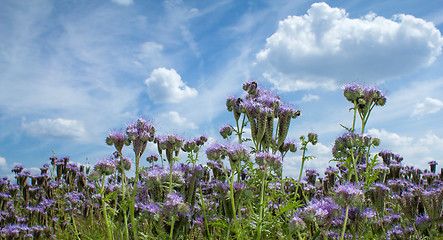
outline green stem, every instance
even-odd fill
[[[257,240],[261,239],[261,234],[263,217],[263,213],[264,203],[263,205],[264,197],[264,192],[266,184],[266,177],[267,169],[267,165],[265,165],[265,166],[262,179],[261,189],[260,196],[259,215],[259,219],[257,233]]]
[[[205,227],[207,232],[207,236],[210,240],[211,239],[210,235],[209,230],[207,219],[206,211],[205,206],[203,195],[201,185],[199,186],[200,194],[201,204],[202,208],[201,206],[203,212],[203,216],[205,224]]]
[[[356,118],[357,106],[357,102],[355,99],[354,104],[354,111],[353,122],[351,132],[354,133],[355,127]]]
[[[237,224],[238,226],[237,220],[236,211],[234,195],[233,180],[234,182],[234,172],[232,172],[231,175],[231,179],[229,185],[230,183],[230,200],[232,207],[234,222],[234,230],[237,235]],[[233,170],[235,167],[234,165],[234,167]]]
[[[173,233],[175,221],[175,215],[173,215],[171,221],[170,237],[171,240],[173,239]]]
[[[344,236],[346,228],[348,218],[349,208],[349,204],[347,204],[346,209],[345,218],[342,231],[341,236],[341,240],[345,239],[344,238]]]
[[[78,240],[82,240],[81,239],[78,232],[75,221],[74,217],[72,212],[71,211],[71,216],[74,229],[75,233],[76,236]]]
[[[135,213],[134,215],[135,209],[135,198],[137,190],[137,187],[139,175],[139,164],[140,156],[138,155],[136,155],[136,171],[134,181],[134,183],[132,195],[130,201],[130,217],[132,229],[134,237],[135,240],[139,239],[138,238],[137,229],[137,225],[135,219]]]
[[[353,150],[351,147],[351,152],[350,152],[353,168],[355,175],[354,174],[355,178],[355,182],[358,183],[358,175],[356,166],[357,164],[356,158],[354,156]],[[351,176],[352,175],[348,174],[348,181],[350,180]]]
[[[304,142],[303,140],[303,145],[302,149],[303,149],[302,157],[302,161],[300,170],[298,179],[295,191],[295,194],[298,194],[298,190],[300,183],[303,171],[303,170],[305,159],[306,145],[307,147],[308,142]]]
[[[104,194],[105,178],[107,176],[103,175],[102,183],[101,194],[101,199],[103,208],[103,212],[105,220],[105,224],[107,233],[107,239],[112,239],[111,229],[110,228],[108,219],[107,215],[107,211],[105,198]]]
[[[125,203],[126,203],[126,179],[125,172],[123,164],[123,156],[121,152],[122,151],[119,151],[120,159],[120,168],[122,179],[122,202]],[[127,218],[127,214],[126,209],[127,211],[127,205],[124,205],[124,207],[122,207],[124,219],[125,229],[124,227],[125,235],[125,239],[128,240],[129,240],[129,234]]]
[[[169,187],[168,194],[171,193],[172,187],[172,175],[173,167],[173,163],[171,163],[170,166],[169,182]]]

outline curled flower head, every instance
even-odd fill
[[[306,229],[306,223],[300,217],[296,216],[295,216],[289,221],[288,228],[291,232],[301,232]]]
[[[282,166],[282,158],[280,154],[274,154],[266,152],[260,152],[255,155],[255,160],[258,165],[261,166],[267,165],[272,167],[275,170],[277,170],[281,168]]]
[[[101,175],[109,175],[113,174],[116,170],[116,167],[113,159],[107,158],[108,159],[103,159],[97,162],[95,166],[94,167],[94,171],[99,173]]]
[[[135,154],[141,156],[143,153],[146,147],[147,142],[150,141],[150,142],[154,141],[155,137],[155,131],[156,131],[154,126],[148,123],[148,121],[142,118],[139,118],[136,123],[133,123],[129,124],[126,130],[127,135],[129,140],[132,141]]]
[[[11,171],[15,173],[16,174],[20,173],[25,168],[20,164],[16,164],[18,165],[15,165]]]
[[[311,142],[312,145],[316,145],[316,144],[318,141],[318,135],[315,133],[311,133],[313,132],[309,133],[308,134],[308,142]]]
[[[246,162],[250,159],[250,155],[248,151],[243,145],[239,144],[240,145],[232,145],[228,146],[227,151],[229,158],[230,162],[234,164],[236,164],[242,161],[242,162]]]
[[[289,151],[294,153],[295,152],[297,151],[297,143],[295,141],[291,140],[285,140],[283,144],[283,146],[282,144],[279,150],[281,153],[285,153]]]
[[[167,195],[167,198],[163,206],[162,212],[167,216],[171,216],[177,214],[177,213],[185,215],[186,214],[190,211],[189,206],[184,202],[182,197],[179,194],[172,192]]]
[[[257,82],[253,81],[246,81],[243,85],[243,90],[247,92],[248,92],[248,94],[252,95],[256,95],[257,93],[257,86],[258,88]]]
[[[369,107],[373,104],[379,106],[384,106],[386,102],[386,96],[382,93],[380,89],[373,87],[373,88],[360,86],[359,84],[349,84],[344,87],[343,90],[344,97],[350,102],[354,104],[357,104],[359,112],[366,114]]]
[[[344,203],[346,206],[354,204],[358,204],[364,200],[364,194],[362,190],[356,185],[349,183],[343,185],[339,185],[335,190],[335,191],[338,201]]]
[[[121,169],[126,170],[126,171],[131,169],[131,160],[129,158],[125,157],[120,157],[122,158],[118,158],[115,160],[115,164],[116,168],[120,170]]]
[[[148,163],[152,163],[158,161],[158,155],[154,154],[153,154],[149,156],[148,156],[146,160],[147,160]]]
[[[191,140],[187,140],[184,142],[182,150],[185,152],[190,152],[194,151],[194,150],[197,146],[196,140],[194,139],[189,139]]]
[[[227,154],[226,149],[224,146],[217,142],[215,142],[209,146],[206,151],[207,158],[210,160],[218,160],[222,158],[223,159]]]
[[[344,96],[349,102],[354,103],[359,98],[363,96],[363,92],[361,88],[358,84],[349,84],[344,87],[344,91],[343,92]]]
[[[124,145],[128,146],[130,143],[129,139],[125,133],[121,132],[111,132],[106,139],[106,143],[111,146],[114,145],[117,151],[120,152],[121,152]]]
[[[226,139],[230,136],[231,136],[233,132],[233,128],[230,125],[226,124],[220,129],[220,135],[225,139]]]
[[[301,215],[304,217],[305,221],[311,222],[315,221],[320,227],[324,228],[328,228],[331,224],[334,217],[339,214],[340,207],[336,204],[332,198],[327,197],[320,200],[315,199],[307,206],[302,210]]]

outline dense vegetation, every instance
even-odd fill
[[[220,133],[224,141],[205,145],[208,162],[204,165],[200,164],[200,149],[208,142],[205,136],[186,140],[176,135],[156,136],[154,126],[142,118],[130,124],[124,132],[111,132],[105,142],[116,149],[111,156],[97,162],[93,169],[71,163],[69,158],[50,157],[50,164],[44,164],[39,175],[32,175],[20,165],[13,167],[16,183],[4,178],[0,181],[0,237],[8,239],[260,239],[443,239],[443,174],[436,174],[436,161],[429,162],[430,170],[422,170],[403,165],[401,156],[388,152],[372,154],[381,141],[364,133],[372,109],[385,104],[386,98],[380,90],[356,85],[344,86],[344,96],[351,104],[353,115],[352,126],[343,126],[345,133],[335,140],[331,162],[335,167],[329,166],[321,179],[317,171],[309,169],[304,171],[304,163],[316,157],[307,155],[309,146],[317,144],[318,136],[314,133],[308,133],[297,142],[286,140],[291,121],[301,113],[273,93],[258,86],[256,82],[247,82],[242,86],[246,94],[241,98],[229,97],[226,102],[227,110],[233,114],[235,123],[221,127]],[[300,150],[302,160],[298,179],[282,177],[282,165],[286,155]],[[148,144],[155,144],[159,152],[142,158],[148,161],[147,167],[141,167],[142,156]],[[134,156],[132,160],[122,155],[122,148],[133,147]],[[187,152],[187,159],[180,164],[178,156],[181,151]],[[130,178],[125,175],[130,168],[135,168],[135,176]],[[244,136],[246,127],[251,130],[250,139]]]

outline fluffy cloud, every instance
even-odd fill
[[[304,169],[315,169],[321,174],[319,175],[324,175],[324,172],[328,166],[335,166],[335,162],[329,162],[332,158],[332,146],[327,146],[319,142],[315,145],[308,145],[308,151],[306,154],[311,156],[315,156],[315,158],[305,162]],[[288,157],[285,157],[283,165],[284,173],[285,176],[296,178],[298,177],[301,165],[301,158],[302,158],[301,154],[302,150],[298,150],[296,155],[288,155]]]
[[[389,19],[371,13],[359,19],[349,18],[345,10],[331,7],[325,3],[314,3],[304,16],[290,16],[279,22],[279,26],[276,32],[266,40],[266,46],[256,56],[257,64],[266,68],[264,76],[281,90],[292,91],[322,87],[327,88],[336,88],[337,81],[380,81],[410,73],[430,64],[440,55],[443,42],[440,31],[431,23],[410,15],[399,14]]]
[[[114,2],[120,5],[124,5],[127,6],[132,4],[133,2],[133,0],[112,0],[112,2]]]
[[[438,162],[439,164],[443,164],[440,157],[443,153],[443,139],[436,135],[431,131],[420,137],[402,136],[396,133],[386,131],[386,130],[371,129],[367,132],[372,136],[377,137],[381,139],[381,144],[379,149],[385,149],[391,151],[404,157],[404,164],[411,165],[423,169],[428,167],[427,162],[434,160]]]
[[[440,111],[441,108],[443,108],[443,102],[437,99],[436,99],[428,97],[425,100],[415,105],[412,114],[414,116],[422,116],[428,114],[432,114],[437,112]]]
[[[82,122],[81,121],[59,118],[55,119],[41,119],[28,123],[24,121],[22,123],[22,128],[26,131],[31,135],[39,137],[43,137],[47,136],[54,137],[64,137],[73,138],[78,140],[84,138],[86,134],[86,132]]]
[[[173,69],[159,68],[154,69],[150,76],[145,82],[148,88],[147,90],[150,98],[155,102],[158,103],[166,102],[171,103],[176,103],[180,102],[185,99],[197,96],[198,92],[196,89],[188,87],[182,80],[180,75]]]
[[[174,111],[169,111],[168,113],[162,114],[159,118],[161,124],[165,124],[167,126],[172,126],[180,128],[193,129],[193,130],[198,128],[198,126],[194,123],[189,121],[186,117],[182,117],[178,112]]]

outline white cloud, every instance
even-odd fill
[[[191,122],[185,117],[181,116],[178,112],[174,111],[170,111],[167,113],[165,113],[159,116],[159,122],[163,125],[171,127],[172,126],[175,128],[181,128],[196,130],[198,127],[195,123]]]
[[[322,87],[327,88],[334,87],[334,83],[338,81],[348,82],[361,81],[380,81],[410,73],[431,64],[441,52],[443,41],[440,31],[431,23],[410,15],[399,14],[389,19],[371,13],[360,19],[350,19],[344,9],[332,8],[325,3],[314,3],[304,16],[290,16],[279,22],[279,26],[276,32],[266,40],[266,46],[256,56],[258,65],[265,69],[265,75],[279,90],[292,91]]]
[[[381,139],[381,141],[385,141],[389,143],[390,145],[399,146],[411,146],[413,143],[413,138],[411,137],[401,136],[395,133],[389,132],[383,129],[382,130],[374,129],[368,129],[368,134],[374,137]]]
[[[59,118],[56,119],[41,119],[28,123],[26,123],[24,119],[22,123],[22,128],[26,131],[31,135],[39,137],[49,136],[54,137],[67,137],[77,139],[81,139],[85,137],[86,133],[83,123],[81,121]]]
[[[415,105],[412,114],[412,116],[418,116],[416,115],[422,116],[428,114],[432,114],[437,112],[440,111],[441,108],[443,108],[443,102],[438,99],[430,98],[431,97],[426,97],[425,100]]]
[[[153,42],[148,41],[148,42],[143,43],[141,46],[141,57],[151,57],[159,55],[162,50],[163,52],[163,45]]]
[[[440,157],[443,155],[443,138],[436,135],[431,131],[427,132],[424,136],[418,137],[403,136],[396,133],[386,131],[386,130],[371,129],[367,132],[372,136],[380,138],[381,144],[376,151],[382,149],[391,151],[404,157],[404,165],[412,165],[415,167],[423,169],[428,168],[427,163],[432,160],[436,160],[439,164],[443,164]]]
[[[149,96],[154,102],[159,103],[164,102],[173,103],[177,103],[189,98],[197,96],[198,92],[196,89],[188,87],[182,80],[180,75],[173,69],[159,68],[154,69],[150,76],[145,82],[148,88],[147,89]]]
[[[324,172],[328,166],[335,166],[335,163],[329,162],[332,158],[332,148],[330,145],[329,147],[319,142],[315,145],[308,145],[307,148],[306,156],[315,156],[315,158],[310,160],[306,161],[304,165],[304,170],[309,169],[315,169],[321,174],[319,175],[324,175]],[[288,152],[288,156],[284,158],[284,175],[290,177],[297,178],[298,177],[301,165],[302,150],[299,149],[294,156],[289,154]],[[304,171],[303,172],[303,176],[305,176]]]
[[[306,96],[305,94],[302,98],[302,101],[305,102],[316,101],[320,99],[320,97],[318,95],[308,94]]]
[[[132,4],[133,2],[133,0],[112,0],[112,2],[114,2],[120,5],[124,5],[127,6]]]
[[[7,170],[7,162],[5,158],[0,156],[0,169],[5,170]]]

